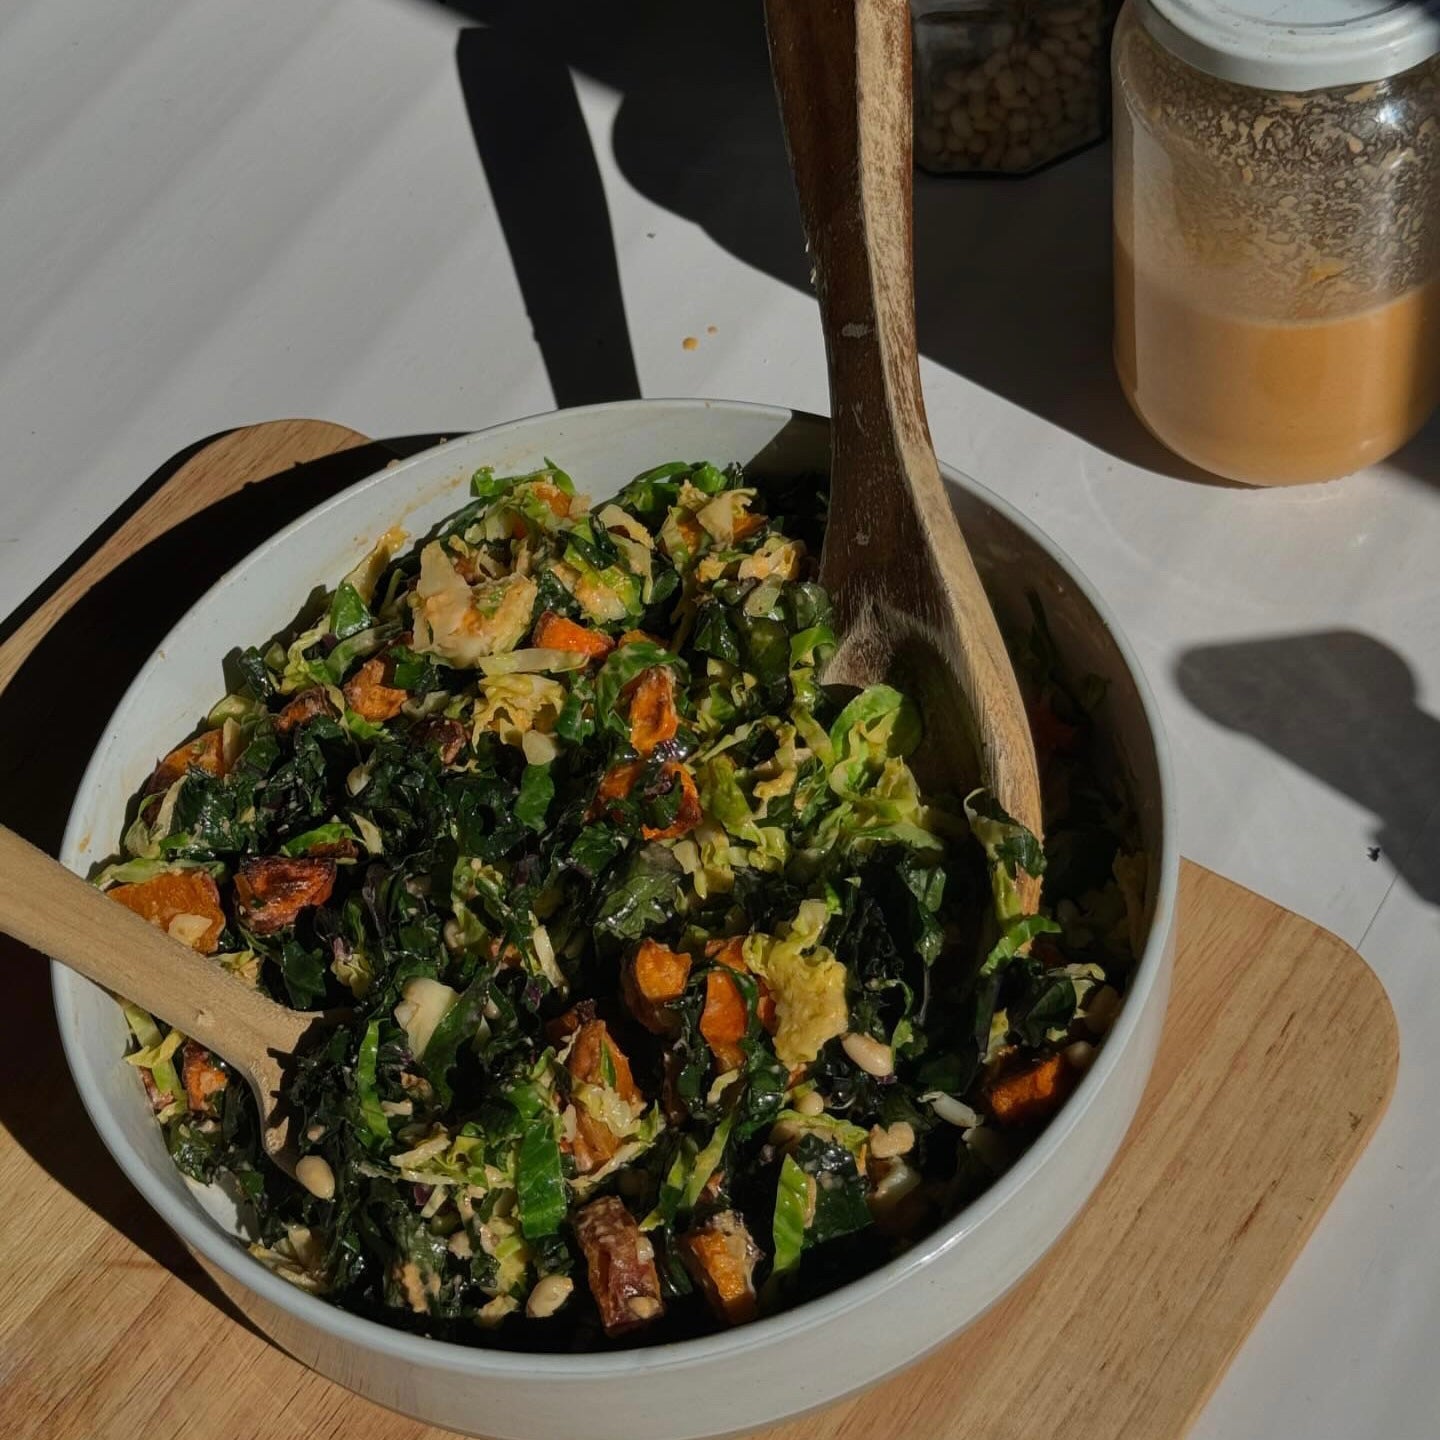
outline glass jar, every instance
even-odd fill
[[[1284,0],[1130,0],[1116,27],[1113,49],[1116,366],[1137,416],[1170,449],[1200,467],[1233,480],[1266,485],[1326,480],[1350,473],[1393,452],[1417,431],[1440,397],[1440,24],[1434,4],[1387,0],[1307,0],[1303,10]]]
[[[933,173],[1027,173],[1102,138],[1109,118],[1107,41],[1118,0],[912,0],[916,161]]]

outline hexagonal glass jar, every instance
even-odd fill
[[[1024,175],[1102,139],[1110,123],[1108,44],[1118,0],[911,0],[913,35],[916,163],[936,174],[989,173]]]

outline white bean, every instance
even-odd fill
[[[873,1187],[869,1199],[872,1211],[877,1214],[884,1214],[892,1210],[922,1183],[922,1175],[900,1160],[888,1162],[885,1170]]]
[[[295,1175],[300,1184],[319,1199],[328,1201],[333,1199],[336,1187],[335,1178],[332,1168],[324,1158],[317,1155],[309,1155],[302,1158],[296,1165]]]
[[[924,1096],[937,1116],[947,1123],[962,1129],[972,1128],[980,1123],[979,1117],[973,1109],[958,1099],[942,1092],[935,1092]]]
[[[886,1078],[894,1073],[893,1053],[890,1047],[863,1034],[849,1033],[842,1039],[842,1048],[853,1063],[864,1072],[876,1078]]]
[[[555,1314],[569,1299],[574,1289],[573,1281],[568,1277],[560,1275],[548,1275],[539,1280],[530,1293],[526,1305],[526,1315],[533,1319],[547,1318]]]
[[[908,1122],[898,1121],[886,1128],[878,1125],[872,1127],[869,1133],[869,1146],[871,1155],[878,1159],[890,1159],[905,1155],[914,1147],[916,1138],[913,1128]]]

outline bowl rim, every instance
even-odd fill
[[[1052,557],[1101,620],[1132,678],[1154,749],[1158,785],[1160,842],[1151,928],[1120,1015],[1089,1070],[1046,1130],[994,1184],[901,1255],[838,1288],[773,1316],[725,1331],[643,1347],[570,1354],[491,1348],[417,1335],[352,1312],[292,1285],[251,1256],[236,1239],[162,1182],[120,1132],[112,1131],[100,1102],[79,1086],[82,1103],[104,1145],[134,1187],[186,1245],[235,1281],[294,1318],[347,1343],[404,1362],[473,1377],[563,1381],[651,1375],[721,1359],[734,1360],[841,1317],[915,1276],[995,1216],[1043,1169],[1093,1103],[1140,1025],[1146,1002],[1165,973],[1165,955],[1177,904],[1179,857],[1170,748],[1152,691],[1137,656],[1106,603],[1065,550],[1012,504],[964,473],[941,463],[944,480],[996,511]],[[478,437],[497,444],[540,422],[603,413],[643,415],[656,411],[716,410],[775,422],[777,433],[791,421],[829,431],[828,417],[766,403],[683,397],[608,402],[533,414],[456,437],[364,478],[294,519],[226,571],[177,621],[130,683],[102,734],[112,733],[196,608],[296,533],[350,503],[356,494],[473,447]],[[68,996],[92,983],[52,961],[52,994],[65,1058],[74,1078],[84,1059],[81,1038],[71,1027]],[[81,778],[61,845],[62,862],[77,854],[81,805],[110,761],[101,742]]]

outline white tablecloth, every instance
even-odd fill
[[[263,418],[307,413],[381,436],[462,430],[588,398],[683,393],[826,407],[822,347],[769,94],[756,6],[717,3],[573,5],[547,23],[548,4],[431,5],[420,0],[8,0],[0,19],[0,615],[18,605],[169,456],[208,433]],[[1440,1061],[1440,425],[1376,470],[1329,487],[1255,493],[1197,482],[1142,434],[1125,409],[1108,370],[1108,154],[1099,149],[1025,182],[922,182],[917,193],[919,304],[927,397],[938,452],[1026,510],[1066,548],[1113,602],[1158,691],[1176,754],[1185,853],[1334,929],[1382,975],[1400,1018],[1404,1049],[1398,1092],[1380,1132],[1206,1410],[1202,1439],[1428,1440],[1440,1434],[1440,1153],[1433,1117]]]

